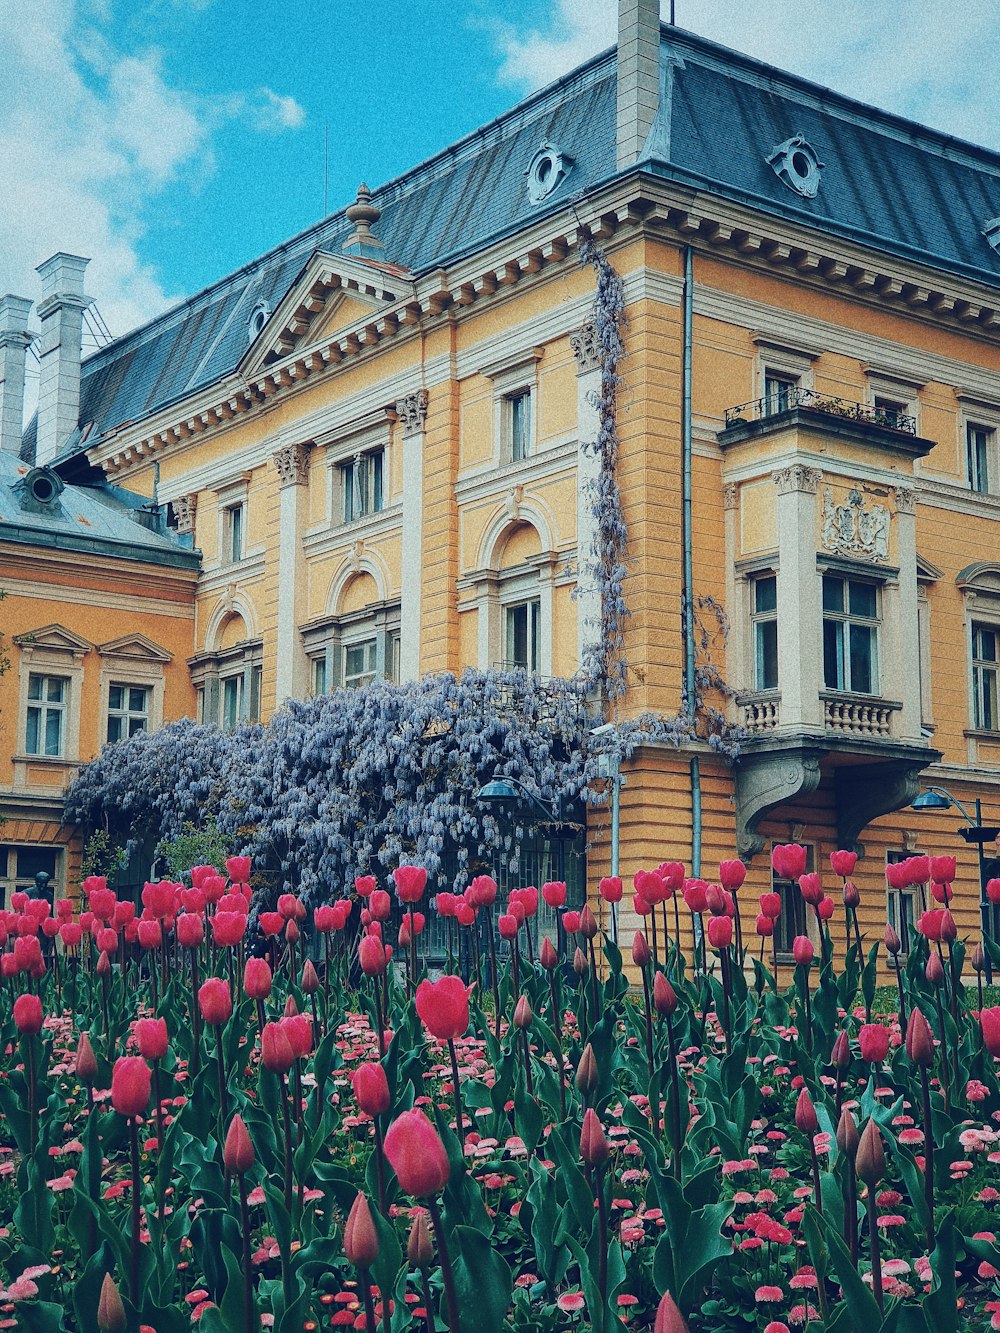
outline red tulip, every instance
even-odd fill
[[[905,1040],[906,1054],[914,1065],[929,1069],[933,1064],[935,1049],[933,1034],[927,1019],[919,1008],[915,1006],[910,1013]]]
[[[718,950],[728,947],[732,943],[733,929],[732,920],[725,916],[709,918],[707,929],[708,941],[712,948]]]
[[[890,1040],[890,1029],[884,1025],[875,1023],[861,1025],[858,1036],[861,1055],[863,1060],[876,1065],[882,1064],[887,1058]]]
[[[688,1333],[688,1328],[686,1323],[669,1292],[665,1292],[662,1297],[657,1310],[654,1328],[654,1333]]]
[[[104,927],[97,932],[96,941],[98,949],[112,956],[116,953],[118,946],[118,935],[116,930],[110,927]]]
[[[941,914],[941,922],[940,937],[941,941],[949,944],[955,941],[957,937],[957,925],[951,912],[946,907]]]
[[[828,921],[832,918],[835,908],[834,900],[829,895],[824,895],[816,906],[818,918],[822,921]]]
[[[854,872],[858,858],[856,852],[844,850],[838,850],[830,854],[830,862],[833,872],[837,875],[846,879]]]
[[[849,1038],[846,1031],[841,1031],[837,1037],[832,1048],[831,1063],[837,1069],[843,1071],[849,1067],[850,1061],[850,1051]]]
[[[306,959],[302,969],[301,978],[301,987],[305,995],[311,996],[318,992],[320,988],[320,979],[315,967],[311,959]]]
[[[159,1060],[165,1057],[168,1044],[168,1034],[166,1021],[162,1018],[145,1018],[136,1021],[133,1030],[141,1056],[147,1060]]]
[[[415,996],[415,1005],[418,1014],[428,1031],[440,1040],[452,1040],[467,1033],[470,1018],[468,997],[470,993],[458,976],[445,975],[435,982],[425,979],[418,985]]]
[[[653,991],[653,998],[655,1011],[662,1016],[670,1016],[677,1008],[678,1000],[674,989],[664,973],[657,971],[654,976]]]
[[[78,947],[82,939],[82,928],[78,922],[66,921],[60,927],[59,931],[60,937],[65,948],[70,949]]]
[[[43,1023],[43,1009],[40,997],[34,994],[27,993],[18,996],[13,1005],[13,1018],[18,1031],[22,1036],[35,1036],[40,1033]]]
[[[603,900],[610,904],[618,904],[623,898],[623,884],[621,878],[616,876],[602,878],[599,882],[599,891]]]
[[[196,949],[200,947],[204,937],[204,929],[202,916],[191,913],[184,913],[175,919],[175,931],[179,944],[186,949]]]
[[[110,1273],[105,1273],[100,1292],[97,1313],[97,1326],[101,1333],[125,1333],[127,1326],[127,1317],[118,1288]]]
[[[545,882],[542,887],[542,897],[545,903],[553,909],[563,907],[566,900],[566,884],[562,882]]]
[[[461,901],[456,906],[455,913],[455,917],[459,925],[467,928],[472,926],[476,919],[476,912],[468,903]]]
[[[280,1021],[280,1026],[287,1038],[296,1059],[306,1059],[311,1052],[313,1043],[313,1027],[311,1019],[307,1015],[299,1014],[293,1014],[283,1017]]]
[[[987,896],[990,902],[995,905],[1000,904],[1000,878],[993,878],[987,881],[986,888]]]
[[[730,892],[737,891],[742,886],[746,879],[747,873],[747,866],[739,859],[720,862],[719,875],[721,886]]]
[[[114,1064],[112,1078],[112,1104],[116,1112],[127,1118],[134,1118],[145,1113],[148,1107],[151,1093],[151,1071],[145,1060],[140,1057],[120,1057]]]
[[[917,929],[929,942],[940,942],[941,936],[944,908],[922,912],[917,924]]]
[[[542,966],[545,970],[550,972],[554,970],[558,964],[558,956],[554,947],[548,936],[544,936],[539,952],[539,960]]]
[[[568,910],[563,915],[562,922],[564,930],[568,934],[577,934],[580,928],[580,912],[573,910]]]
[[[814,946],[807,936],[797,936],[793,941],[793,957],[796,964],[807,966],[812,963],[814,956]]]
[[[495,880],[491,876],[483,875],[474,878],[469,888],[472,899],[472,905],[478,908],[492,906],[496,899],[498,888]]]
[[[857,1175],[871,1187],[878,1183],[885,1173],[885,1159],[880,1132],[873,1119],[869,1119],[860,1137],[855,1162]]]
[[[795,1112],[795,1125],[803,1133],[809,1136],[815,1135],[819,1129],[819,1123],[815,1108],[808,1091],[806,1087],[802,1087],[798,1096]]]
[[[651,955],[648,943],[645,936],[642,931],[636,931],[633,938],[632,951],[632,955],[633,961],[636,966],[641,968],[646,966],[650,961]]]
[[[693,914],[701,914],[706,910],[707,902],[706,896],[708,886],[704,880],[693,878],[685,881],[683,895],[686,905]]]
[[[769,938],[773,936],[774,927],[774,923],[771,918],[762,913],[756,916],[755,926],[756,934],[762,938]]]
[[[891,924],[887,923],[884,932],[884,941],[888,952],[893,956],[897,955],[901,948],[901,942],[897,933]]]
[[[162,942],[162,931],[160,919],[145,919],[138,922],[138,940],[141,947],[147,950],[151,950],[160,946]]]
[[[87,1033],[82,1033],[78,1043],[75,1061],[75,1071],[77,1076],[85,1086],[93,1086],[98,1074],[98,1068],[97,1059]]]
[[[198,997],[201,1013],[205,1022],[212,1026],[221,1026],[228,1021],[232,1013],[232,999],[228,984],[224,979],[212,977],[206,980],[199,989]]]
[[[581,911],[580,932],[587,940],[593,940],[599,932],[599,925],[589,905],[585,904]]]
[[[984,1044],[989,1053],[995,1057],[1000,1057],[1000,1007],[983,1008],[980,1014],[980,1022]]]
[[[380,1063],[369,1062],[356,1067],[352,1075],[352,1086],[356,1100],[360,1109],[371,1117],[384,1114],[390,1108],[390,1094],[385,1069]]]
[[[509,914],[500,914],[497,924],[499,933],[502,939],[508,940],[513,940],[516,936],[518,929],[518,922],[516,916]]]
[[[815,906],[819,904],[824,895],[820,876],[816,871],[799,876],[798,883],[803,899],[807,904]]]
[[[934,856],[930,858],[930,877],[935,883],[950,884],[954,881],[956,873],[956,856]]]
[[[229,1175],[243,1175],[252,1169],[255,1163],[255,1154],[251,1138],[244,1121],[239,1114],[235,1114],[230,1122],[225,1141],[223,1152],[224,1168]]]
[[[769,918],[773,921],[780,917],[782,904],[780,893],[773,892],[760,895],[760,909],[761,913]]]
[[[350,1263],[360,1269],[370,1269],[377,1259],[379,1250],[377,1234],[368,1201],[363,1193],[359,1192],[352,1206],[344,1227],[343,1246],[345,1255]]]
[[[425,868],[416,866],[400,866],[393,872],[393,876],[399,901],[403,903],[414,903],[420,900],[423,895],[427,880],[427,872]]]
[[[360,897],[368,898],[378,885],[375,876],[366,875],[356,877],[354,883],[355,890]]]
[[[391,912],[392,903],[389,893],[385,890],[375,889],[369,897],[368,902],[368,909],[371,913],[372,917],[378,920],[387,920]]]
[[[294,1063],[295,1055],[286,1030],[277,1022],[266,1023],[261,1033],[262,1064],[270,1071],[277,1074],[287,1074]]]
[[[599,1118],[592,1107],[588,1107],[584,1113],[580,1143],[580,1157],[587,1166],[601,1166],[610,1158],[610,1149]]]
[[[414,1109],[399,1116],[391,1125],[385,1137],[384,1152],[396,1175],[403,1192],[417,1198],[434,1194],[443,1189],[449,1178],[450,1167],[446,1151],[437,1131],[421,1110]]]
[[[249,957],[246,961],[244,972],[243,985],[244,991],[248,997],[256,1001],[267,999],[271,992],[273,979],[271,969],[265,958]]]
[[[211,918],[214,942],[219,947],[233,947],[244,937],[247,927],[247,916],[241,913],[217,911]]]
[[[526,995],[521,995],[516,1003],[513,1018],[513,1026],[520,1031],[530,1026],[534,1016],[530,1004]]]
[[[375,935],[365,934],[360,940],[358,946],[358,959],[362,972],[367,976],[380,976],[385,973],[388,963],[386,952],[381,940]]]
[[[225,863],[226,870],[230,880],[235,883],[245,883],[249,881],[251,870],[251,858],[247,856],[234,856],[227,859]]]
[[[272,937],[277,936],[282,930],[285,923],[284,919],[280,913],[276,912],[261,912],[258,917],[259,925],[265,936]]]
[[[776,845],[772,850],[772,867],[779,878],[791,880],[795,880],[805,873],[807,861],[807,849],[801,845],[792,843],[785,845]]]

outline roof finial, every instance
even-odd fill
[[[364,255],[369,248],[383,248],[383,242],[372,235],[370,228],[381,218],[381,209],[372,202],[372,195],[366,183],[362,182],[358,188],[356,202],[345,209],[345,216],[354,226],[354,230],[343,246],[344,251],[354,251]]]

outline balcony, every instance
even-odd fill
[[[862,696],[836,693],[822,693],[824,726],[826,730],[834,733],[867,737],[888,738],[892,732],[892,714],[902,708],[902,703]]]
[[[779,392],[727,409],[725,413],[725,429],[767,419],[800,408],[842,419],[866,423],[916,437],[916,417],[820,393],[814,390],[789,384]]]
[[[726,409],[724,427],[717,436],[722,447],[736,445],[780,429],[796,427],[878,447],[910,458],[923,457],[932,450],[934,442],[918,436],[916,419],[911,415],[829,395],[794,385],[788,385],[779,392]]]
[[[780,725],[780,693],[769,692],[738,696],[736,702],[739,709],[742,726],[752,735],[772,731]]]

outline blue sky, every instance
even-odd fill
[[[317,220],[323,209],[324,128],[328,125],[330,210],[349,202],[362,177],[375,187],[505,110],[525,94],[614,42],[616,0],[294,0],[288,5],[229,0],[0,0],[0,72],[5,89],[0,112],[0,290],[36,297],[35,265],[59,248],[91,256],[88,285],[113,333],[123,332]],[[1000,149],[996,89],[1000,86],[1000,22],[994,0],[965,0],[959,12],[944,0],[677,0],[678,23],[844,92]]]

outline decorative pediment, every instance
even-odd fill
[[[249,376],[286,357],[292,352],[319,342],[333,333],[397,302],[409,291],[409,283],[403,270],[393,271],[392,266],[317,250],[253,340],[240,367],[242,374]]]
[[[14,644],[26,653],[43,650],[47,653],[63,653],[79,658],[95,647],[91,642],[57,623],[53,623],[39,629],[12,637]]]
[[[166,663],[172,660],[173,655],[142,634],[130,634],[97,646],[101,656],[109,656],[147,662]]]

